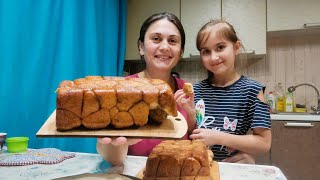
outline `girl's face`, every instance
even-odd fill
[[[239,41],[235,43],[229,41],[217,34],[215,30],[214,29],[209,32],[208,37],[204,44],[203,45],[200,50],[200,55],[204,65],[206,69],[212,72],[213,74],[218,75],[223,75],[230,72],[235,71],[235,65],[236,55],[239,53],[240,49],[240,43]]]
[[[145,35],[145,39],[143,43],[140,43],[139,48],[140,55],[144,55],[144,58],[146,62],[147,67],[159,71],[171,71],[176,65],[181,57],[182,52],[181,45],[181,36],[179,31],[174,24],[166,19],[162,19],[157,21],[150,25]]]

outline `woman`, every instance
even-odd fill
[[[182,57],[185,43],[185,35],[183,27],[179,19],[175,15],[168,13],[159,13],[151,16],[144,22],[140,30],[140,36],[137,43],[140,55],[144,59],[147,67],[139,73],[129,76],[133,78],[148,78],[164,80],[171,88],[175,92],[179,89],[181,89],[185,81],[171,74],[172,69],[176,66],[178,62]],[[127,154],[131,155],[148,156],[154,147],[162,141],[158,139],[150,139],[136,140],[130,139],[128,140],[124,137],[119,137],[113,140],[107,137],[105,138],[99,138],[97,144],[97,151],[110,163],[114,165],[121,165]],[[178,111],[187,119],[188,114],[179,107],[177,107]],[[183,138],[188,139],[187,133]]]

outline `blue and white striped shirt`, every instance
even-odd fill
[[[245,135],[250,128],[266,128],[270,129],[271,125],[269,109],[268,105],[260,101],[257,97],[258,93],[262,90],[263,86],[256,81],[242,75],[241,78],[231,85],[226,87],[216,87],[210,84],[208,80],[204,80],[194,85],[197,123],[198,128],[214,129],[229,133],[239,135]],[[233,155],[227,152],[227,147],[219,145],[215,145],[209,148],[214,152],[214,159],[220,161]]]

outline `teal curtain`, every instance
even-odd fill
[[[120,76],[123,69],[125,50],[126,0],[0,0],[0,132],[7,132],[7,137],[22,136],[29,136],[29,148],[55,147],[62,150],[97,153],[95,148],[96,138],[37,138],[36,133],[56,107],[56,96],[55,91],[61,80],[71,80],[89,75]]]

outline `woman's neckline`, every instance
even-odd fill
[[[149,73],[148,73],[146,69],[138,73],[138,77],[141,78],[157,79],[160,79],[164,81],[169,85],[173,92],[174,92],[179,89],[178,88],[178,87],[175,77],[174,77],[170,74],[169,82],[161,78],[153,77],[151,77]]]

